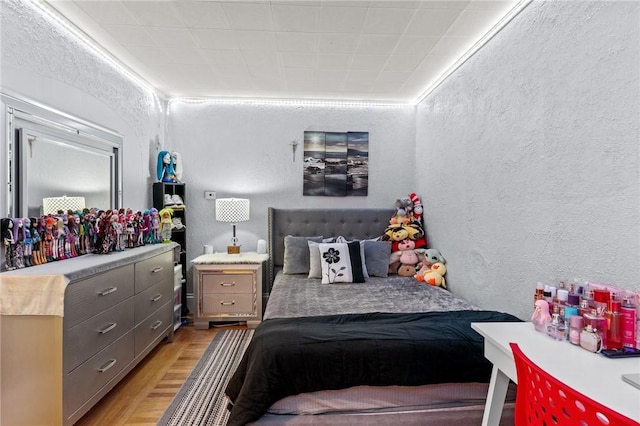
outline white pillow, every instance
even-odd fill
[[[369,278],[368,270],[366,265],[365,246],[365,240],[354,240],[352,241],[356,241],[360,243],[360,248],[361,252],[360,254],[362,261],[362,268],[363,274],[365,278]],[[338,236],[335,240],[337,242],[351,242],[342,236]]]
[[[322,276],[322,284],[339,283],[360,283],[365,281],[362,269],[362,260],[360,254],[360,242],[350,242],[348,243],[319,243],[319,251],[321,260]]]

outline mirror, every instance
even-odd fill
[[[9,139],[8,150],[10,185],[10,212],[13,217],[30,217],[39,216],[48,212],[43,211],[43,199],[52,197],[60,198],[64,207],[65,198],[84,197],[85,207],[95,207],[100,209],[117,208],[121,205],[121,180],[120,173],[122,137],[116,133],[62,113],[17,99],[3,94],[3,101],[6,106]]]

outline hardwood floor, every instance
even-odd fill
[[[208,330],[196,330],[191,323],[176,330],[173,343],[168,343],[165,339],[150,354],[76,424],[80,426],[89,426],[144,425],[155,426],[158,421],[214,337],[223,327],[212,327]],[[226,326],[223,328],[244,328],[244,326]]]

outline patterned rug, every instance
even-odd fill
[[[241,359],[243,354],[251,339],[254,330],[237,330],[222,330],[217,333],[209,346],[157,424],[159,426],[169,426],[200,425],[218,426],[225,425],[229,414],[227,408],[228,400],[224,393],[225,388]]]

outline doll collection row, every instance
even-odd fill
[[[2,270],[13,270],[71,258],[90,253],[104,254],[141,246],[171,241],[171,223],[172,209],[152,209],[134,212],[130,209],[108,210],[85,209],[81,212],[71,212],[27,218],[6,218],[0,219],[4,253],[4,262]]]

